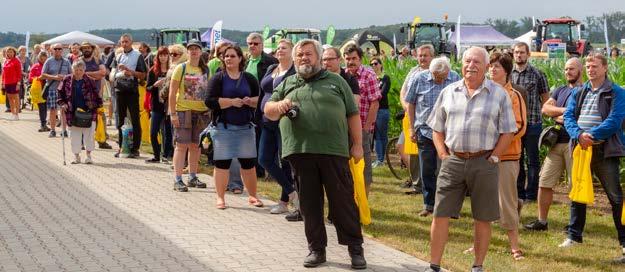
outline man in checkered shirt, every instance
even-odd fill
[[[537,197],[540,166],[538,141],[542,130],[542,117],[541,112],[542,106],[549,98],[549,86],[545,75],[539,70],[528,63],[529,53],[529,46],[525,43],[521,42],[514,45],[513,50],[514,60],[515,64],[512,73],[512,83],[519,85],[527,90],[527,102],[528,124],[526,133],[522,138],[522,154],[520,160],[520,169],[517,181],[517,185],[519,200],[530,201],[536,201]],[[524,156],[527,156],[527,175],[525,169],[525,163]],[[527,187],[524,184],[527,176]]]
[[[372,174],[371,142],[377,113],[379,106],[379,101],[382,97],[381,92],[378,86],[377,77],[372,68],[363,66],[362,61],[363,51],[357,45],[350,45],[344,51],[344,58],[346,62],[348,72],[356,78],[358,82],[360,90],[360,95],[359,108],[362,127],[363,130],[362,139],[365,163],[365,169],[364,173],[366,190],[368,195],[370,190],[370,186],[373,181]]]

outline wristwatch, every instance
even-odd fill
[[[492,155],[488,158],[491,159],[493,163],[499,163],[500,161],[500,159],[496,156]]]

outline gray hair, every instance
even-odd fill
[[[84,70],[86,65],[84,61],[82,60],[75,60],[72,64],[72,69],[73,71],[77,69],[82,69]]]
[[[132,35],[128,33],[125,33],[121,35],[120,40],[124,38],[126,38],[130,40],[131,41],[133,41],[133,39]]]
[[[432,60],[429,67],[429,71],[433,73],[438,72],[443,72],[450,71],[451,69],[450,60],[445,56],[439,56],[441,57],[437,57]]]
[[[292,57],[294,60],[296,59],[297,51],[300,47],[310,44],[312,44],[318,56],[318,63],[320,66],[322,57],[323,51],[322,45],[316,40],[310,39],[301,39],[294,47],[292,53]]]
[[[250,33],[247,37],[247,40],[251,40],[258,39],[261,41],[261,45],[262,45],[263,39],[262,40],[262,35],[256,32],[254,32]]]
[[[426,44],[422,45],[417,48],[417,52],[422,50],[424,49],[428,49],[430,53],[430,56],[434,56],[435,54],[435,50],[433,45],[431,44]]]
[[[489,58],[490,60],[490,56],[488,52],[485,48],[476,46],[472,46],[465,51],[463,53],[462,59],[464,63],[464,61],[468,54],[468,52],[475,50],[483,54],[484,56],[484,64],[487,65],[490,63]]]

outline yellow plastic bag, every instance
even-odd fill
[[[33,104],[34,105],[45,102],[46,100],[42,97],[43,93],[42,87],[42,83],[38,77],[35,78],[33,78],[32,84],[30,90],[30,97]]]
[[[625,202],[623,205],[622,213],[621,224],[624,225],[625,225]]]
[[[407,114],[407,112],[402,121],[402,128],[404,136],[404,153],[410,155],[417,155],[418,153],[418,148],[416,144],[417,143],[412,142],[411,137],[411,132],[412,128],[410,126],[409,119]]]
[[[145,133],[141,133],[141,142],[146,143],[150,144],[150,121],[149,112],[144,108],[144,104],[143,102],[145,98],[146,92],[146,86],[144,85],[139,85],[139,101],[140,117],[140,121],[141,131]]]
[[[4,93],[2,92],[0,92],[0,104],[5,104],[6,102],[6,97]]]
[[[581,145],[577,145],[573,151],[572,174],[572,186],[569,198],[573,201],[585,204],[594,204],[594,195],[591,170],[590,168],[592,156],[592,148],[582,149]]]
[[[354,198],[359,210],[360,220],[361,224],[365,225],[369,225],[371,222],[371,218],[365,186],[364,175],[364,159],[362,159],[357,163],[355,163],[355,159],[351,158],[349,162],[350,170],[353,178],[354,188]]]
[[[105,125],[103,119],[102,114],[104,114],[104,110],[103,108],[99,108],[98,110],[96,126],[95,137],[94,137],[96,142],[101,143],[105,142],[106,140],[106,132]]]

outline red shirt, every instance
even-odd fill
[[[32,66],[30,71],[29,74],[28,81],[31,82],[32,82],[33,78],[38,77],[40,77],[42,73],[43,64],[42,64],[38,62]]]
[[[368,115],[371,103],[380,100],[382,96],[378,83],[377,76],[371,68],[361,65],[353,76],[357,79],[359,85],[360,93],[360,97],[359,106],[362,129],[369,132],[373,131],[375,123],[376,122],[372,123],[371,127],[365,127],[365,123]]]
[[[18,58],[15,57],[10,59],[6,59],[3,65],[2,82],[5,85],[16,84],[20,82],[22,74],[22,65]]]

